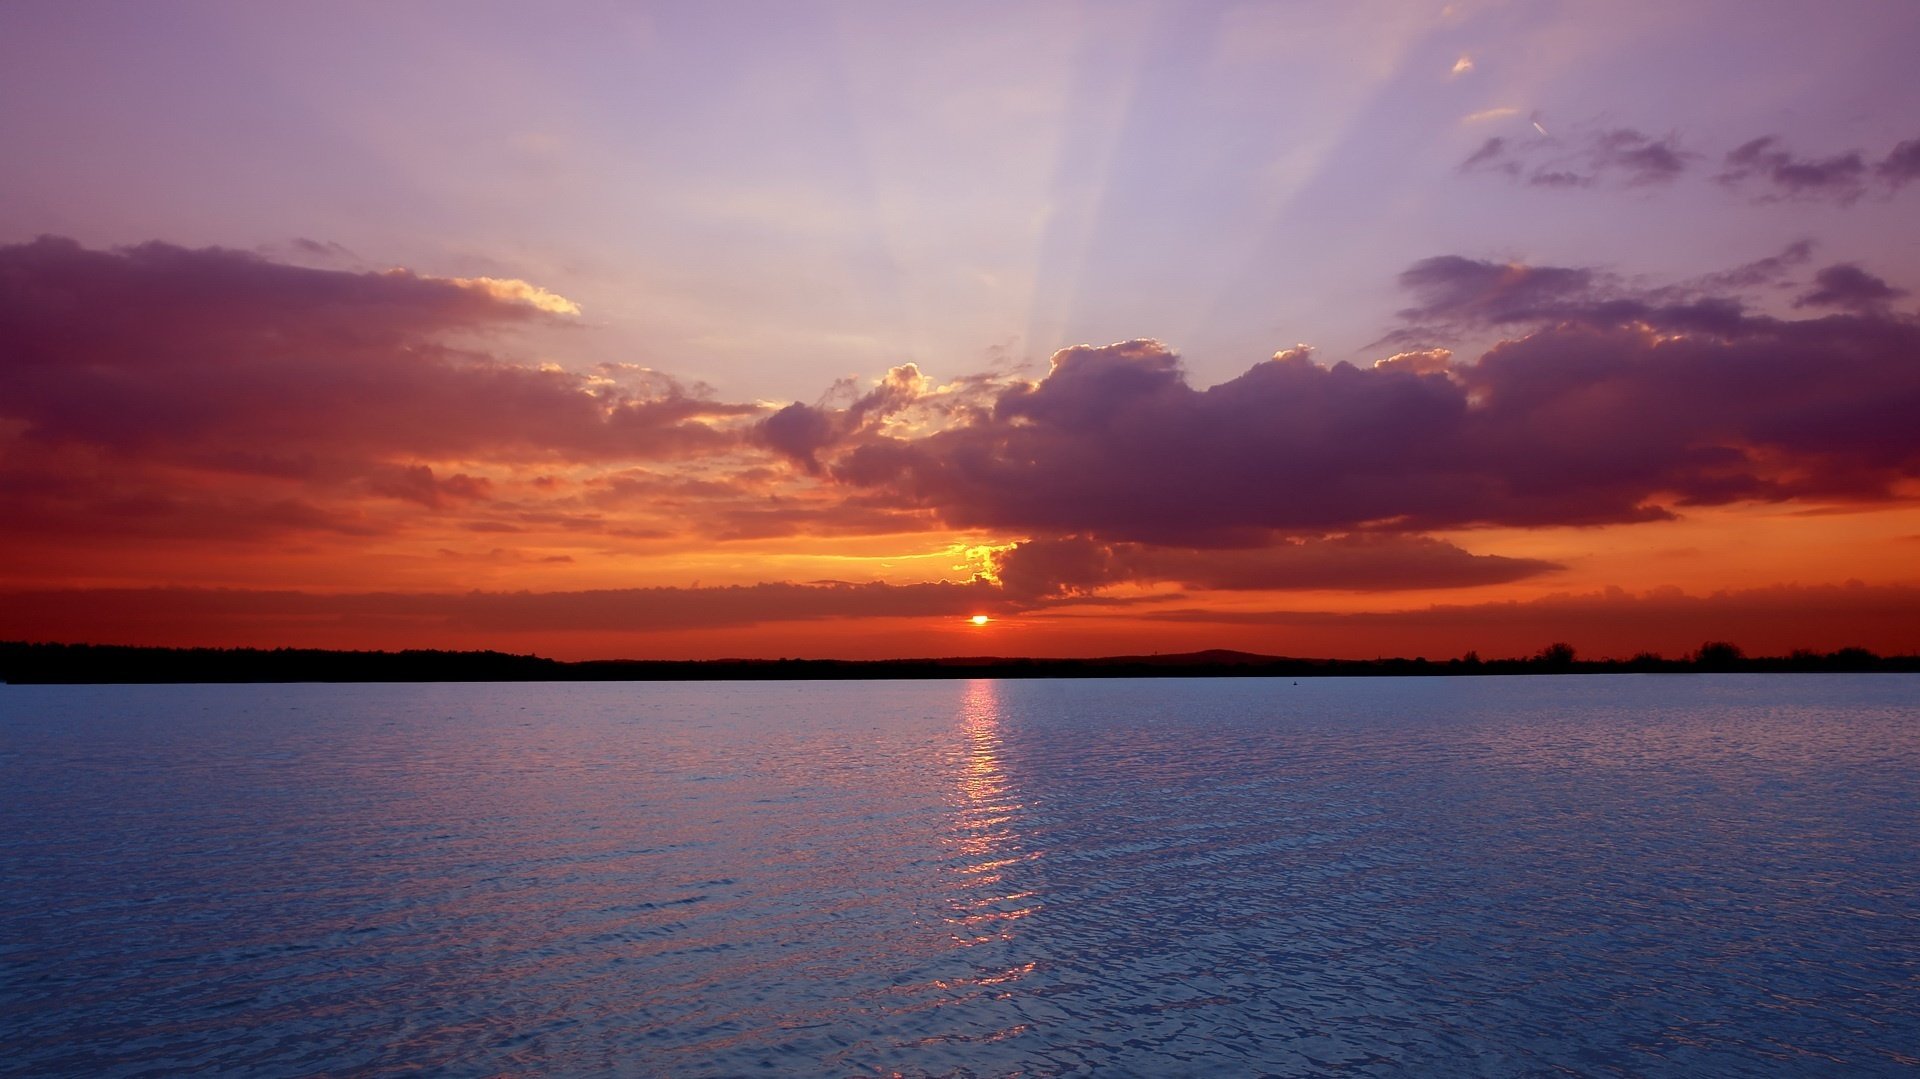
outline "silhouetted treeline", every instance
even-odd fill
[[[1581,660],[1571,646],[1558,642],[1527,658],[1482,660],[1475,653],[1449,660],[1390,658],[1367,660],[1301,659],[1228,651],[1080,659],[1050,659],[985,657],[865,661],[800,659],[681,661],[607,660],[570,662],[489,651],[458,652],[423,650],[393,652],[280,649],[150,648],[106,645],[0,642],[0,681],[12,683],[378,682],[806,680],[971,678],[1423,676],[1726,672],[1918,672],[1920,656],[1882,657],[1859,647],[1824,653],[1797,651],[1781,657],[1749,657],[1729,642],[1709,642],[1685,658],[1672,659],[1646,652],[1629,659]]]

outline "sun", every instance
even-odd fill
[[[991,620],[989,616],[982,614],[977,614],[972,616],[969,620],[974,626],[983,626],[989,623]]]

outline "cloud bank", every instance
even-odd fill
[[[810,404],[731,403],[639,364],[604,364],[583,373],[512,358],[513,331],[572,319],[571,302],[527,282],[303,268],[240,252],[149,244],[103,252],[53,238],[0,248],[0,490],[10,506],[0,548],[16,566],[80,547],[184,565],[195,551],[270,550],[295,538],[340,556],[412,542],[458,594],[217,590],[23,591],[11,601],[46,631],[92,612],[102,627],[176,616],[182,625],[369,625],[660,632],[837,619],[1001,614],[1080,604],[1310,591],[1366,593],[1500,586],[1563,572],[1552,560],[1469,551],[1463,529],[1608,525],[1668,519],[1694,506],[1799,500],[1861,504],[1911,500],[1920,469],[1920,322],[1903,309],[1907,290],[1852,262],[1811,269],[1811,244],[1677,286],[1646,287],[1592,267],[1508,264],[1444,254],[1409,265],[1391,353],[1367,365],[1318,363],[1306,345],[1284,350],[1216,386],[1194,386],[1173,347],[1150,338],[1061,349],[1038,380],[981,372],[940,383],[905,363],[865,388],[847,380]],[[504,536],[593,537],[610,547],[692,536],[711,544],[962,533],[985,537],[960,581],[744,584],[732,587],[478,593],[459,585],[468,570],[577,567],[591,556],[576,544],[496,548]],[[1658,169],[1651,141],[1621,137],[1608,144],[1606,169]],[[1446,346],[1493,339],[1476,357]]]
[[[1170,347],[1147,340],[1062,350],[1043,380],[1008,388],[960,425],[915,438],[870,434],[831,448],[825,469],[837,482],[930,509],[951,525],[1144,544],[1233,547],[1353,531],[1407,533],[1476,526],[1588,525],[1661,519],[1680,506],[1799,498],[1888,499],[1919,472],[1920,322],[1874,308],[1797,321],[1756,314],[1725,298],[1678,301],[1601,290],[1589,270],[1499,265],[1448,256],[1418,264],[1403,278],[1423,301],[1407,315],[1449,324],[1503,327],[1514,333],[1475,362],[1440,365],[1432,352],[1368,367],[1315,364],[1304,350],[1289,350],[1218,386],[1194,388]],[[1826,277],[1824,302],[1839,303],[1851,277],[1843,272]]]
[[[323,459],[359,462],[401,455],[660,457],[710,452],[732,442],[716,421],[751,414],[756,407],[710,401],[667,379],[638,392],[558,370],[510,362],[454,340],[573,312],[572,302],[525,282],[494,279],[444,279],[401,271],[358,273],[289,266],[243,252],[152,243],[109,251],[88,250],[67,239],[44,239],[0,248],[0,417],[18,422],[29,439],[245,469],[264,467],[303,468]]]

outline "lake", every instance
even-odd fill
[[[1540,1075],[1893,1075],[1920,1068],[1920,675],[1609,675],[1523,678],[0,687],[0,1074],[329,1073],[735,1075]]]

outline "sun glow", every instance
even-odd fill
[[[972,616],[969,620],[973,626],[983,626],[989,623],[991,620],[989,616],[982,614]]]

